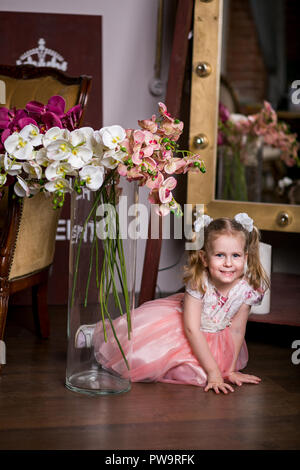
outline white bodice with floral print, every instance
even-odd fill
[[[211,282],[207,278],[207,286],[205,294],[203,294],[199,291],[190,289],[188,285],[185,290],[192,296],[202,301],[201,328],[202,331],[211,332],[216,332],[222,330],[231,324],[231,320],[243,303],[250,305],[259,305],[263,298],[264,294],[260,291],[253,289],[245,279],[243,278],[234,285],[229,292],[227,297],[222,296],[217,290]]]

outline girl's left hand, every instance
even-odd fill
[[[230,382],[239,386],[240,386],[244,383],[249,383],[258,384],[262,381],[259,377],[252,375],[241,373],[243,372],[235,371],[237,372],[232,372],[228,373],[226,377]]]

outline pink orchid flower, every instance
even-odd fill
[[[154,177],[149,177],[146,182],[146,186],[151,189],[159,189],[163,183],[164,179],[164,178],[161,172],[158,171]]]
[[[154,115],[153,114],[151,119],[139,120],[138,123],[140,126],[142,128],[149,131],[154,134],[156,133],[158,127],[156,121],[156,116]]]
[[[181,122],[175,124],[174,122],[173,122],[166,121],[161,124],[160,131],[164,135],[168,137],[172,140],[177,141],[181,134],[183,129],[183,122],[179,121]]]
[[[161,185],[159,189],[159,197],[161,202],[163,203],[167,203],[171,201],[173,197],[172,193],[171,191],[176,187],[177,183],[176,179],[173,177],[168,177]]]
[[[118,165],[117,169],[118,173],[122,176],[127,177],[128,168],[124,163],[123,165],[122,163]]]
[[[186,161],[182,158],[170,158],[164,166],[164,172],[168,174],[172,174],[174,173],[178,174],[184,172],[184,170],[187,165]]]
[[[159,193],[158,194],[158,189],[155,188],[149,193],[148,197],[148,201],[152,204],[160,204]]]
[[[133,141],[133,145],[136,146],[136,145],[139,146],[139,145],[141,146],[145,140],[145,132],[141,130],[134,130],[132,134]]]
[[[140,184],[141,186],[145,184],[147,178],[146,177],[141,171],[139,167],[135,166],[134,166],[128,170],[127,173],[127,178],[129,181],[134,180],[140,180]]]
[[[161,102],[159,102],[158,105],[160,114],[167,120],[171,122],[175,121],[174,120],[171,116],[169,112],[168,113],[167,108],[165,104]]]

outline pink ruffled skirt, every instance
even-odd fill
[[[129,353],[130,367],[129,373],[124,367],[124,363],[117,343],[113,337],[107,342],[103,342],[103,330],[101,321],[96,326],[93,338],[93,342],[96,360],[100,363],[124,376],[129,375],[132,382],[162,382],[178,384],[190,384],[203,387],[207,382],[207,375],[194,355],[184,332],[183,323],[182,303],[184,294],[180,293],[168,297],[147,302],[135,309],[132,315],[133,330],[130,349],[124,351],[125,355]],[[229,370],[234,358],[234,345],[229,326],[217,333],[203,332],[211,352],[217,363],[220,370],[223,375]],[[126,315],[114,320],[114,327],[121,344],[128,334]],[[246,367],[248,360],[248,350],[244,340],[236,365],[236,371]]]

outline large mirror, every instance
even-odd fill
[[[188,202],[194,204],[205,203],[205,211],[215,218],[224,214],[230,216],[246,210],[255,220],[260,229],[293,232],[300,232],[300,172],[296,162],[296,151],[293,159],[287,158],[287,144],[291,150],[297,141],[291,134],[300,133],[299,82],[297,80],[299,40],[296,33],[297,14],[300,10],[298,3],[288,0],[210,0],[196,0],[194,15],[190,131],[190,147],[201,154],[206,162],[207,174],[201,180],[195,173],[188,176]]]

